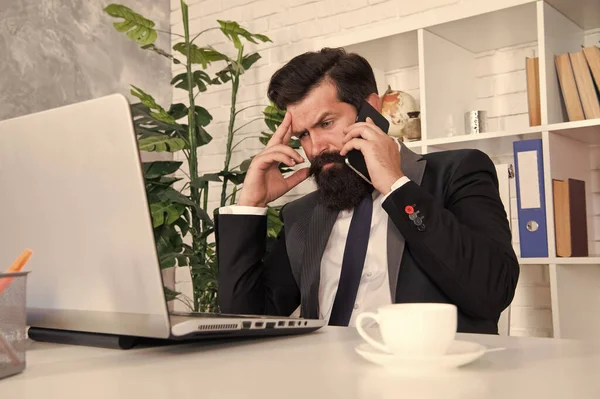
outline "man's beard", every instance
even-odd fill
[[[318,187],[319,201],[328,208],[337,211],[352,209],[359,205],[362,200],[373,192],[373,187],[345,164],[344,159],[339,153],[329,152],[316,156],[311,162],[309,175],[313,176]],[[322,168],[329,163],[334,163],[326,169]]]

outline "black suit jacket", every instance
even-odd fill
[[[512,301],[519,274],[519,265],[511,243],[511,234],[506,214],[499,196],[495,167],[487,155],[477,150],[461,150],[433,153],[422,156],[411,152],[402,146],[402,169],[411,181],[393,192],[382,204],[391,221],[388,231],[388,251],[390,287],[395,303],[430,302],[454,303],[458,308],[458,332],[498,333],[497,324],[500,314]],[[265,259],[266,217],[247,215],[218,215],[216,219],[216,240],[219,265],[219,302],[224,313],[261,314],[288,316],[301,304],[302,317],[318,318],[318,297],[320,261],[337,214],[319,205],[315,192],[286,205],[281,212],[284,225],[276,245]],[[422,219],[424,227],[418,227],[405,211],[410,204]]]

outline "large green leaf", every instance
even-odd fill
[[[183,218],[179,218],[174,224],[175,226],[179,227],[182,236],[186,236],[188,233],[190,229],[190,225],[188,221]]]
[[[134,40],[140,45],[145,46],[154,43],[157,37],[157,33],[154,28],[155,24],[154,22],[133,11],[129,8],[123,5],[117,4],[109,4],[104,10],[109,15],[116,18],[122,18],[124,21],[112,23],[119,32],[125,32],[130,39]]]
[[[209,125],[213,118],[211,114],[204,108],[200,106],[195,106],[195,121],[197,126],[201,127],[205,127]]]
[[[227,65],[225,68],[215,74],[222,83],[226,83],[232,80],[233,70],[231,66],[232,65]]]
[[[266,107],[263,111],[264,119],[266,124],[272,132],[275,132],[278,126],[282,123],[285,116],[285,111],[278,108],[275,104],[271,103],[270,105]]]
[[[261,57],[259,53],[250,53],[252,54],[245,55],[242,59],[241,63],[244,69],[247,70],[255,63],[259,60],[260,60]]]
[[[175,120],[177,120],[187,116],[188,112],[188,108],[185,104],[181,103],[175,103],[177,104],[172,104],[168,112]]]
[[[162,269],[169,268],[174,266],[178,263],[178,266],[185,266],[189,265],[190,261],[190,257],[192,257],[191,253],[187,252],[169,252],[162,254],[159,258],[159,262]]]
[[[172,224],[184,213],[185,207],[179,204],[170,203],[166,202],[162,202],[158,203],[154,203],[150,204],[150,209],[153,222],[153,226],[155,228],[164,224]]]
[[[146,162],[142,164],[145,179],[154,179],[171,174],[178,170],[182,163],[183,162],[169,161],[156,161],[152,162]]]
[[[191,186],[195,188],[203,189],[206,187],[207,183],[211,181],[216,182],[220,182],[222,181],[218,173],[214,173],[210,174],[206,174],[195,179],[190,182]]]
[[[153,97],[134,85],[130,85],[134,88],[131,90],[131,94],[139,98],[144,105],[151,109],[156,111],[150,113],[150,116],[163,122],[169,124],[176,124],[175,120],[172,116],[168,114],[166,110],[156,103]]]
[[[171,253],[170,254],[164,255],[159,257],[159,265],[161,269],[167,269],[173,267],[177,264],[177,254]]]
[[[146,177],[145,180],[146,188],[146,192],[148,196],[148,200],[150,203],[155,202],[159,202],[163,201],[158,197],[162,192],[168,189],[177,181],[182,180],[182,179],[177,177],[171,176],[160,176],[162,177],[150,179]]]
[[[170,176],[162,176],[158,181],[157,180],[155,184],[162,186],[167,187],[178,181],[183,180],[180,178],[178,178]]]
[[[203,92],[207,90],[207,86],[214,83],[214,79],[211,79],[209,75],[204,71],[198,70],[193,72],[192,77],[192,88],[198,87],[199,91]],[[171,84],[178,88],[190,91],[189,88],[187,73],[185,72],[177,75],[172,79]]]
[[[269,42],[271,41],[267,36],[259,34],[254,34],[243,28],[235,21],[228,21],[218,20],[219,25],[222,32],[233,42],[236,49],[241,49],[243,45],[240,39],[241,36],[250,42],[257,44],[256,39],[263,42]]]
[[[170,189],[173,183],[183,179],[169,176],[163,176],[156,179],[151,179],[145,178],[145,184],[146,190],[149,203],[162,202],[161,196],[164,191]]]
[[[215,74],[221,82],[226,83],[232,80],[234,74],[241,75],[262,57],[257,53],[251,53],[243,57],[241,63],[232,60],[221,70]]]
[[[151,136],[139,140],[138,143],[141,151],[156,152],[176,152],[188,147],[187,143],[184,139],[165,136]]]
[[[222,172],[218,174],[223,177],[226,178],[233,183],[237,185],[242,184],[245,178],[246,174],[247,173],[241,172],[235,172],[229,171],[231,172]]]
[[[164,294],[167,301],[171,301],[176,299],[182,293],[169,289],[171,288],[166,287],[162,287],[164,288]]]
[[[197,135],[196,137],[198,146],[202,146],[207,144],[211,142],[213,137],[209,135],[203,127],[197,126],[197,127],[196,131]]]
[[[243,161],[240,165],[240,167],[239,167],[242,172],[247,172],[252,161],[254,157],[252,157]]]
[[[201,219],[209,225],[212,226],[213,222],[208,214],[205,210],[201,208],[199,204],[193,201],[187,196],[181,193],[174,189],[170,188],[164,191],[158,196],[164,202],[170,202],[179,204],[191,207],[198,213]]]
[[[195,120],[196,126],[200,127],[204,127],[208,126],[211,122],[213,118],[209,111],[203,107],[195,105]],[[181,103],[176,103],[178,104],[173,104],[169,110],[169,114],[175,119],[180,119],[188,115],[189,108],[185,105]],[[207,139],[209,140],[204,143],[206,144],[213,138],[209,136],[205,136],[202,138],[203,142]],[[186,129],[181,132],[187,135],[187,129],[187,125],[180,125]]]
[[[173,252],[180,253],[184,250],[185,245],[179,232],[174,226],[181,220],[186,220],[181,217],[172,224],[164,224],[156,228],[154,232],[156,245],[159,255]]]
[[[203,69],[206,69],[207,66],[213,62],[218,61],[228,61],[230,58],[211,47],[199,47],[192,43],[190,49],[190,59],[192,63],[197,64],[201,64]],[[175,50],[187,57],[187,50],[188,48],[184,42],[181,42],[174,45],[173,48]]]
[[[160,196],[163,201],[167,202],[169,201],[192,207],[199,207],[199,205],[194,202],[187,196],[183,194],[172,188],[163,191]]]
[[[163,135],[174,136],[178,134],[177,132],[183,133],[187,132],[184,127],[178,124],[170,124],[159,120],[151,116],[152,112],[149,107],[141,103],[136,103],[131,106],[132,115],[134,120],[134,126],[137,134],[141,136],[141,138],[152,136]]]

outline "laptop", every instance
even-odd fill
[[[0,205],[3,216],[0,222],[0,265],[9,265],[24,248],[31,248],[34,253],[26,268],[30,272],[27,283],[27,317],[30,338],[49,341],[96,344],[122,347],[132,345],[136,337],[170,340],[207,339],[223,337],[262,336],[308,333],[323,327],[326,321],[297,318],[212,314],[169,314],[147,200],[139,153],[128,100],[120,94],[115,94],[0,122]]]

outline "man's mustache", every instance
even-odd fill
[[[336,164],[345,165],[345,158],[336,152],[325,152],[316,156],[311,162],[309,172],[309,176],[316,176],[322,171],[324,166],[331,163]]]

